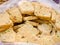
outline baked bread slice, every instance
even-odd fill
[[[22,15],[19,10],[15,5],[14,7],[12,7],[6,11],[10,14],[10,16],[11,20],[15,23],[19,23],[22,22]]]
[[[5,30],[8,29],[8,28],[13,26],[13,22],[11,21],[8,13],[6,12],[2,12],[4,13],[0,13],[0,32]]]
[[[19,3],[18,6],[22,14],[25,14],[32,15],[34,11],[34,8],[31,2],[27,1],[23,1]]]

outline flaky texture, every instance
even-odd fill
[[[28,32],[34,35],[38,34],[40,32],[30,24],[26,24],[17,30],[19,31],[17,32],[23,31],[23,32],[27,31],[28,34]],[[28,27],[27,28],[27,26],[28,26]]]

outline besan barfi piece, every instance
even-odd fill
[[[0,37],[2,42],[14,42],[15,40],[15,35],[16,35],[14,31],[13,32],[13,28],[10,28],[5,31],[0,33]]]
[[[10,16],[11,20],[15,23],[19,23],[22,22],[22,16],[19,10],[15,5],[14,7],[12,7],[6,11],[10,14]]]
[[[31,2],[27,1],[23,1],[19,3],[18,2],[18,6],[22,14],[26,14],[30,15],[33,14],[34,10],[34,8]]]
[[[8,28],[13,26],[13,22],[11,21],[8,13],[6,12],[2,12],[4,13],[0,13],[0,32],[5,30],[8,29]]]
[[[25,24],[25,25],[18,29],[17,35],[16,38],[17,41],[27,41],[28,38],[32,36],[37,36],[35,35],[39,33],[39,31],[31,25],[29,24]],[[24,39],[23,40],[23,38],[24,38]],[[27,39],[26,40],[26,38],[27,38]]]
[[[38,24],[38,28],[42,33],[42,34],[46,35],[50,35],[50,32],[52,29],[51,25],[45,24],[40,24],[39,26]]]
[[[51,14],[48,7],[46,7],[38,3],[37,2],[34,6],[35,10],[34,11],[34,15],[35,15],[41,19],[46,20],[50,20],[51,16]]]
[[[35,43],[39,45],[40,44],[40,45],[45,45],[45,44],[48,45],[49,42],[49,45],[53,45],[54,44],[54,41],[52,40],[52,38],[49,37],[49,36],[38,38],[36,36],[34,36],[27,33],[27,34],[26,33],[25,34],[24,33],[22,34],[21,33],[17,33],[17,36],[16,37],[17,39],[16,40],[17,42]],[[48,40],[48,43],[47,43]],[[24,34],[24,35],[23,34]],[[27,34],[28,34],[28,35]]]
[[[30,35],[35,35],[39,33],[39,32],[40,31],[35,28],[30,24],[26,24],[17,30],[19,31],[17,32],[25,33],[27,33],[25,32],[32,34]]]
[[[29,24],[25,24],[25,25],[18,29],[17,36],[16,35],[16,40],[21,42],[21,41],[25,42],[26,40],[26,43],[29,39],[30,37],[30,39],[34,37],[39,33],[39,31],[31,25]],[[35,39],[36,38],[34,38],[34,39]]]
[[[36,36],[32,35],[30,33],[27,33],[27,31],[25,31],[25,33],[22,33],[22,32],[21,33],[19,32],[17,33],[17,35],[16,35],[16,40],[17,42],[35,43],[35,42],[40,42],[36,40]],[[35,40],[36,40],[36,41]]]

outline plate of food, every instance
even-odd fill
[[[57,4],[52,1],[52,2],[47,0],[43,1],[41,0],[9,0],[9,1],[3,4],[1,4],[0,9],[0,42],[1,40],[0,45],[60,45],[60,14],[58,10],[60,10],[59,5],[60,4]],[[55,9],[53,5],[57,5],[55,7]]]

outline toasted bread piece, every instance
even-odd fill
[[[20,9],[22,14],[25,14],[32,15],[34,11],[34,8],[31,2],[27,1],[23,1],[18,4],[19,8]]]
[[[32,21],[27,21],[24,23],[31,24],[33,26],[38,26],[40,24]]]
[[[38,29],[42,32],[42,34],[46,35],[50,35],[50,32],[52,29],[51,25],[45,24],[40,24],[42,25],[38,25]]]
[[[13,23],[10,19],[9,14],[6,12],[2,13],[0,13],[0,32],[5,30],[8,29],[8,28],[13,26]]]
[[[34,11],[34,15],[38,16],[40,19],[46,20],[50,20],[51,16],[51,14],[49,8],[42,5],[38,3],[37,2],[34,6],[35,10]]]
[[[24,17],[24,21],[33,20],[34,20],[38,18],[35,16],[26,16],[28,17]]]
[[[0,33],[1,41],[4,42],[14,42],[15,40],[15,35],[16,35],[14,31],[13,32],[13,28],[10,28],[5,31]]]
[[[15,6],[16,7],[12,7],[6,11],[10,14],[11,21],[12,20],[14,23],[18,23],[22,22],[22,16],[18,8]]]

